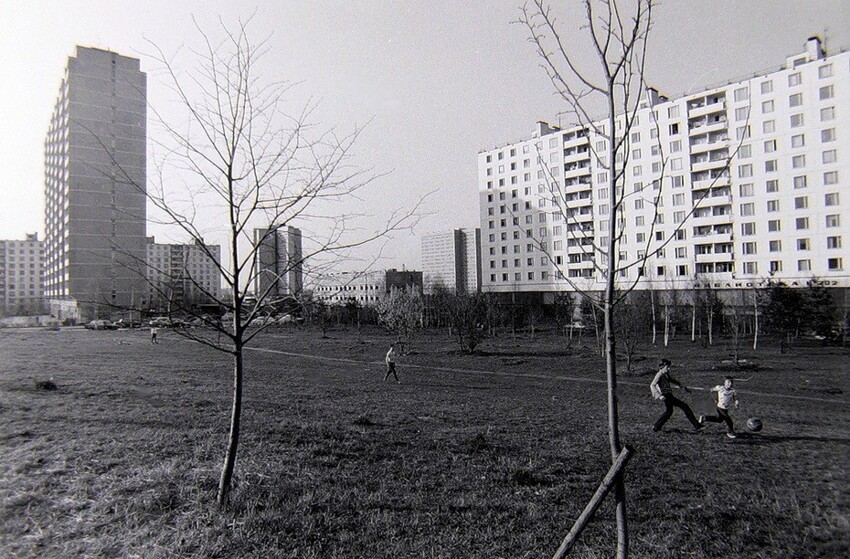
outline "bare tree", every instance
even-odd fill
[[[379,323],[396,336],[396,342],[402,344],[402,353],[408,351],[415,329],[421,327],[423,318],[423,298],[418,292],[411,289],[394,289],[379,300],[376,307]]]
[[[191,240],[214,263],[225,284],[221,294],[184,269],[162,274],[191,284],[203,297],[226,311],[227,321],[212,320],[184,301],[168,296],[167,282],[151,282],[150,288],[168,300],[173,310],[202,319],[206,328],[180,330],[183,336],[233,357],[232,405],[229,435],[218,487],[217,501],[224,506],[230,491],[239,444],[244,372],[244,348],[272,322],[265,317],[285,274],[308,263],[344,257],[349,250],[386,237],[391,232],[413,226],[418,208],[395,210],[379,225],[358,226],[361,217],[351,209],[379,175],[355,165],[352,151],[363,128],[342,134],[333,128],[323,129],[312,121],[316,103],[294,103],[291,83],[269,80],[263,76],[264,64],[271,54],[268,40],[253,43],[248,34],[249,19],[229,28],[222,23],[220,40],[196,26],[204,47],[194,52],[190,70],[182,71],[156,44],[150,57],[161,67],[161,75],[175,99],[168,111],[151,107],[158,133],[151,138],[155,146],[155,172],[148,185],[135,185],[155,211],[152,220],[180,237]],[[262,245],[291,223],[309,227],[303,250],[289,258],[284,270],[275,270],[272,281],[256,281],[260,275],[270,275],[257,258]],[[221,260],[203,238],[213,232],[226,239]],[[169,111],[177,106],[178,118]],[[250,286],[264,286],[251,293]],[[132,181],[128,172],[121,178]]]
[[[551,167],[539,152],[538,164],[549,188],[546,194],[570,238],[582,253],[576,261],[561,262],[546,239],[533,239],[558,271],[558,279],[584,295],[602,314],[607,383],[609,444],[612,463],[617,463],[623,449],[620,439],[617,387],[615,309],[647,275],[646,266],[657,256],[664,259],[665,246],[684,235],[685,223],[698,212],[706,213],[700,206],[718,182],[729,176],[729,166],[737,149],[713,152],[710,161],[720,165],[700,175],[701,189],[675,220],[674,230],[656,239],[656,227],[661,224],[662,189],[670,182],[672,187],[684,186],[666,175],[670,160],[661,139],[659,119],[651,107],[665,99],[645,83],[647,45],[655,0],[582,0],[583,21],[581,38],[571,34],[547,0],[529,0],[522,9],[519,23],[523,24],[556,93],[566,106],[559,116],[569,119],[573,125],[565,135],[564,156],[588,154],[589,163],[567,161],[562,167]],[[655,141],[653,152],[657,165],[653,165],[650,185],[630,180],[626,175],[632,153],[633,131],[640,118],[649,119]],[[643,249],[631,260],[622,249],[628,229],[625,217],[626,203],[657,210],[641,232]],[[617,557],[627,557],[629,549],[624,481],[618,473],[613,486],[617,527]],[[601,231],[594,232],[592,212],[585,212],[589,202],[570,187],[590,188],[591,183],[599,189],[596,195],[606,203],[596,211],[602,212]],[[581,44],[587,45],[598,64],[584,63],[578,54]],[[589,294],[593,275],[605,283],[601,293]],[[718,132],[714,140],[726,142],[729,138]],[[669,327],[669,306],[665,305],[665,319]],[[597,174],[595,182],[591,177],[591,166]],[[705,123],[694,121],[688,125],[701,126]],[[665,343],[669,338],[669,329],[665,331]]]

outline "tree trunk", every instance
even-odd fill
[[[691,335],[691,341],[694,342],[696,338],[696,304],[692,304],[692,312]]]
[[[657,341],[657,320],[656,311],[654,290],[651,289],[650,292],[651,309],[652,321],[652,345],[656,345]]]
[[[669,306],[665,303],[664,310],[664,347],[667,347],[669,343]]]
[[[757,350],[758,344],[759,318],[757,296],[754,290],[753,295],[754,317],[754,323],[753,346],[753,350]]]
[[[234,373],[233,398],[230,431],[227,450],[219,484],[217,500],[220,505],[224,505],[230,490],[231,482],[235,465],[239,439],[241,412],[243,365],[243,354],[241,343],[237,343],[234,352]]]

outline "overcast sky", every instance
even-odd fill
[[[478,225],[477,152],[529,137],[536,120],[555,121],[559,106],[520,25],[512,25],[522,0],[404,2],[377,0],[359,2],[284,0],[271,2],[146,0],[142,1],[0,1],[0,210],[0,239],[16,239],[35,231],[43,235],[43,142],[67,59],[78,45],[98,47],[141,58],[142,70],[149,73],[149,103],[161,103],[159,79],[143,53],[151,51],[150,40],[168,53],[197,43],[192,17],[204,28],[213,29],[218,17],[226,21],[258,11],[250,31],[258,37],[270,34],[274,58],[271,78],[300,82],[301,90],[322,100],[318,115],[323,123],[347,129],[372,120],[356,148],[357,162],[386,175],[372,185],[374,209],[413,204],[425,192],[437,191],[427,205],[430,212],[413,233],[398,234],[382,254],[384,267],[420,267],[419,238],[424,233]],[[831,51],[850,48],[850,2],[843,0],[774,0],[768,1],[666,0],[657,8],[650,44],[648,82],[673,97],[727,80],[782,65],[787,55],[801,52],[807,36],[822,35]],[[584,50],[579,24],[565,19],[566,32],[577,52]]]

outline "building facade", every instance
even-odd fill
[[[144,298],[139,297],[136,304],[148,309],[163,312],[174,306],[189,306],[210,303],[221,296],[221,274],[219,266],[221,259],[220,245],[209,245],[197,241],[192,244],[165,244],[155,243],[154,237],[148,237],[146,248],[147,271]]]
[[[265,296],[269,300],[274,300],[289,296],[297,297],[303,289],[303,265],[302,234],[300,229],[289,226],[277,228],[258,228],[254,230],[255,266],[253,281],[254,290],[257,297]]]
[[[107,315],[114,309],[129,305],[134,296],[144,292],[146,228],[146,74],[140,71],[139,60],[100,49],[77,47],[75,56],[69,58],[45,142],[45,243],[44,280],[45,294],[57,314],[79,314],[78,320]]]
[[[0,315],[28,315],[39,314],[45,310],[43,294],[42,265],[44,254],[43,242],[38,239],[37,233],[27,234],[25,240],[0,240]]]
[[[423,237],[421,244],[424,294],[432,294],[436,285],[442,285],[453,293],[478,293],[481,289],[480,229],[458,229],[431,234]]]
[[[829,286],[850,287],[850,52],[827,56],[819,39],[811,38],[804,53],[788,58],[783,68],[676,99],[667,99],[651,89],[633,116],[631,129],[623,136],[624,115],[617,117],[617,131],[606,130],[606,121],[560,129],[541,122],[531,139],[478,154],[483,290],[492,292],[598,290],[603,289],[610,215],[607,155],[611,135],[623,144],[616,157],[624,175],[618,186],[620,201],[616,229],[620,241],[616,258],[618,285],[653,289],[705,285],[721,288],[743,288],[778,279],[792,286],[803,286],[814,277]]]
[[[324,274],[318,277],[313,288],[313,296],[315,300],[328,304],[345,304],[349,302],[354,302],[362,306],[374,306],[387,294],[395,290],[409,289],[421,294],[423,287],[423,273],[419,271],[389,269],[384,271],[365,272],[341,272]]]

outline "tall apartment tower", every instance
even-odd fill
[[[481,284],[480,229],[458,229],[436,233],[424,236],[421,243],[422,263],[424,278],[424,292],[431,295],[438,284],[457,294],[481,292]]]
[[[292,226],[280,227],[258,228],[254,230],[254,245],[257,249],[255,255],[255,270],[253,280],[255,293],[258,297],[264,294],[271,300],[287,296],[298,296],[303,289],[303,266],[302,237],[301,230]]]
[[[45,243],[44,288],[52,312],[61,318],[68,317],[84,320],[109,314],[112,309],[140,304],[145,293],[146,219],[146,74],[140,71],[140,61],[101,49],[77,47],[75,56],[69,58],[45,142]]]
[[[35,314],[43,311],[43,285],[42,281],[43,243],[38,238],[37,233],[27,234],[25,240],[0,240],[0,315]]]
[[[478,154],[484,290],[493,292],[598,290],[604,287],[603,271],[609,230],[610,202],[607,150],[610,136],[624,142],[617,159],[623,172],[617,228],[620,235],[617,283],[649,290],[708,285],[723,289],[748,288],[776,279],[790,286],[805,286],[813,277],[831,287],[850,288],[850,51],[828,56],[819,38],[810,38],[804,52],[787,58],[784,67],[671,100],[650,89],[635,113],[630,131],[624,137],[624,115],[618,115],[614,132],[603,121],[561,129],[540,122],[532,138]]]

